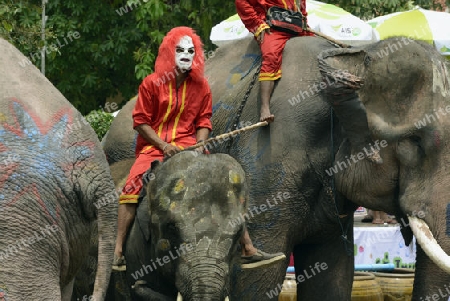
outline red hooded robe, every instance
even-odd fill
[[[155,64],[155,73],[151,74],[144,79],[139,88],[138,97],[133,113],[133,128],[143,124],[149,124],[161,139],[182,149],[196,143],[196,133],[199,128],[207,128],[212,131],[212,125],[210,119],[212,115],[212,97],[208,82],[204,77],[204,57],[203,46],[200,39],[190,27],[175,27],[165,36],[159,49]],[[130,174],[120,196],[119,203],[136,203],[140,191],[142,187],[142,176],[149,167],[153,160],[163,160],[163,151],[146,141],[142,136],[138,135],[135,152],[136,156],[136,162],[130,170]],[[191,37],[195,48],[195,53],[191,69],[185,81],[184,81],[177,90],[175,78],[177,72],[175,62],[175,52],[176,46],[184,35]]]

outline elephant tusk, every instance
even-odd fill
[[[446,272],[450,274],[450,256],[443,250],[434,237],[427,224],[421,219],[414,217],[408,216],[410,226],[417,241],[421,247],[430,259],[439,267]]]
[[[229,301],[229,297],[227,296],[224,301]]]

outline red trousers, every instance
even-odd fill
[[[138,203],[138,197],[141,190],[143,186],[142,179],[143,174],[150,168],[151,164],[154,160],[163,160],[163,153],[160,151],[155,149],[155,151],[147,153],[140,153],[135,162],[131,168],[129,175],[126,182],[119,199],[119,204],[130,203]]]
[[[270,29],[270,34],[265,33],[264,36],[263,41],[260,45],[261,52],[262,56],[262,64],[259,76],[259,81],[272,80],[276,80],[281,78],[282,74],[281,70],[282,60],[282,53],[287,42],[290,38],[294,37],[293,35],[279,31]],[[313,34],[309,32],[305,31],[300,34],[300,36],[312,36]]]

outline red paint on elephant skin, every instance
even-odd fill
[[[36,199],[38,203],[43,209],[44,213],[51,219],[55,221],[59,218],[60,210],[59,206],[56,207],[56,216],[54,219],[51,215],[42,199],[40,194],[35,184],[34,183],[24,188],[17,194],[15,196],[12,200],[6,203],[5,206],[9,207],[10,206],[21,199],[24,194],[29,193],[33,195],[33,199]]]
[[[82,168],[89,164],[91,160],[85,160],[93,157],[93,150],[95,147],[94,141],[83,141],[65,145],[70,137],[71,128],[69,126],[73,121],[73,115],[75,111],[69,106],[64,107],[53,114],[44,122],[31,108],[21,101],[15,98],[11,98],[8,107],[9,123],[6,122],[6,118],[1,119],[0,128],[11,139],[23,139],[24,146],[28,143],[43,143],[43,147],[49,143],[57,143],[56,147],[62,147],[67,148],[72,156],[66,156],[51,167],[45,167],[57,177],[63,177],[63,174],[58,174],[58,170],[63,172],[67,178],[71,178],[74,168]],[[45,215],[54,222],[59,219],[61,209],[59,205],[48,203],[42,199],[41,191],[37,184],[33,183],[27,183],[12,195],[7,198],[3,204],[4,208],[9,207],[23,199],[31,199],[36,200],[38,206],[42,208]],[[10,177],[16,173],[22,174],[21,168],[27,168],[22,160],[8,160],[6,167],[1,169],[5,172],[0,175],[0,191],[5,188]],[[20,157],[19,153],[14,149],[16,143],[9,145],[7,139],[0,144],[0,153],[10,152],[14,155],[9,154],[8,158],[16,156]],[[64,194],[59,190],[58,194],[64,200]],[[30,129],[33,136],[29,137]],[[99,167],[92,166],[92,170]]]
[[[7,165],[9,166],[5,169],[3,168],[1,169],[6,170],[6,173],[0,176],[0,187],[2,187],[4,183],[14,171],[18,165],[18,163],[12,163]]]
[[[439,148],[440,146],[441,138],[439,133],[436,129],[433,133],[434,140],[434,144],[436,148]]]
[[[39,116],[27,108],[24,103],[19,100],[15,98],[11,98],[9,105],[9,110],[14,121],[13,125],[2,121],[2,126],[9,131],[15,134],[20,137],[23,137],[22,127],[17,118],[14,108],[14,103],[18,103],[34,121],[41,134],[45,135],[55,124],[55,120],[58,121],[65,115],[68,117],[67,123],[70,124],[73,122],[73,116],[72,111],[70,107],[65,107],[61,109],[51,116],[47,122],[42,121]]]

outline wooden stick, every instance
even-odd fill
[[[213,137],[201,142],[189,147],[185,148],[185,150],[192,150],[202,146],[204,146],[214,141],[217,141],[221,139],[225,139],[230,137],[234,135],[237,135],[245,131],[252,130],[259,127],[265,126],[269,125],[267,121],[262,121],[264,122],[259,122],[255,124],[241,128],[236,130]]]
[[[320,32],[317,32],[308,27],[307,28],[306,30],[316,35],[324,38],[339,46],[343,48],[347,48],[351,47],[350,45],[340,42],[336,40],[331,37]]]

